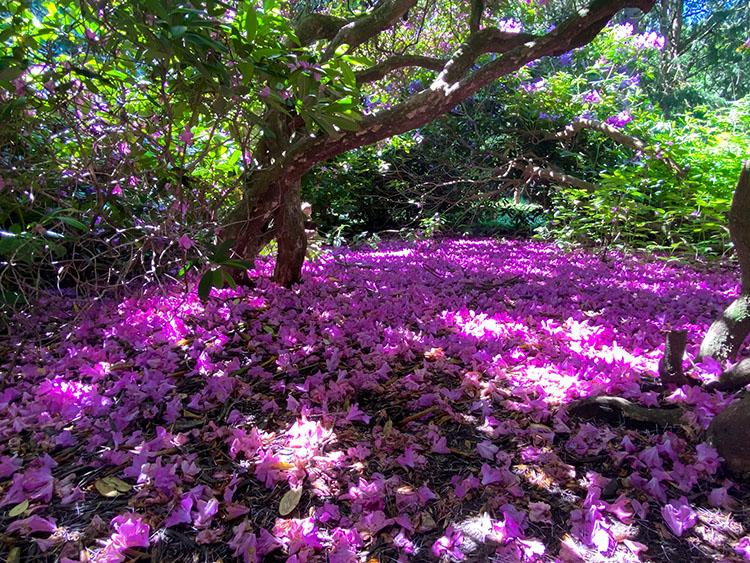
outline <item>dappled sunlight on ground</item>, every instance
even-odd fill
[[[271,265],[260,265],[252,289],[216,291],[205,305],[181,287],[158,289],[89,305],[49,296],[34,313],[18,317],[16,339],[3,363],[9,374],[0,393],[0,525],[9,539],[0,550],[0,558],[17,546],[25,558],[76,561],[84,551],[94,560],[117,561],[148,551],[154,560],[206,558],[282,561],[432,560],[436,558],[510,561],[552,558],[603,560],[739,558],[748,547],[748,519],[739,508],[750,490],[731,481],[702,433],[709,422],[732,398],[688,387],[661,394],[656,382],[665,328],[685,328],[691,336],[686,365],[692,365],[701,333],[737,289],[733,271],[699,272],[685,267],[615,255],[600,258],[580,251],[567,254],[552,245],[511,241],[449,240],[383,245],[377,250],[335,251],[306,267],[304,284],[289,292],[262,278]],[[601,393],[616,394],[650,406],[659,402],[688,405],[693,414],[686,425],[665,433],[570,419],[565,408],[572,400]],[[709,369],[698,365],[693,372],[710,378]]]

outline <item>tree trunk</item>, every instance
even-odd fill
[[[278,245],[278,253],[273,277],[276,282],[286,287],[290,286],[301,281],[301,272],[307,250],[307,238],[305,233],[304,224],[305,217],[301,209],[300,181],[296,180],[292,186],[288,186],[283,195],[281,203],[274,216],[274,229]]]
[[[735,357],[750,330],[750,161],[744,161],[742,169],[729,214],[729,229],[741,270],[741,294],[711,326],[701,345],[700,356],[712,357],[721,361]],[[709,438],[731,471],[741,476],[750,476],[750,395],[745,395],[716,416],[709,425],[708,432]],[[735,390],[748,382],[748,360],[744,360],[731,370],[723,374],[714,388],[718,389]]]
[[[750,332],[750,161],[745,161],[743,166],[729,213],[729,230],[741,271],[741,295],[727,307],[720,318],[713,323],[705,336],[700,348],[700,357],[710,357],[720,361],[735,358],[744,340]]]

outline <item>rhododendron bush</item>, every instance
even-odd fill
[[[306,245],[300,198],[300,180],[316,165],[355,148],[373,144],[431,122],[489,84],[543,58],[560,56],[589,43],[624,8],[650,10],[654,0],[595,0],[583,11],[558,2],[473,3],[390,0],[378,3],[238,2],[45,2],[37,6],[14,0],[0,12],[0,115],[8,125],[1,134],[0,292],[4,302],[21,301],[45,286],[73,287],[93,293],[135,278],[153,280],[160,273],[174,277],[200,267],[206,290],[236,280],[271,239],[277,240],[276,280],[287,286],[299,280]],[[659,38],[645,34],[636,40],[652,51]]]
[[[748,555],[747,485],[730,474],[704,434],[713,417],[734,399],[732,394],[689,385],[661,387],[658,374],[665,327],[689,332],[686,368],[697,381],[712,382],[720,371],[716,361],[696,361],[698,341],[717,312],[738,290],[734,269],[704,270],[617,254],[564,253],[552,244],[447,239],[332,252],[305,267],[304,283],[289,291],[266,279],[273,263],[263,260],[251,274],[255,288],[214,290],[206,302],[180,285],[151,288],[93,304],[48,294],[37,311],[17,315],[13,340],[3,354],[4,385],[0,394],[0,526],[4,535],[2,556],[67,561],[125,561],[148,554],[155,560],[337,561],[394,560],[634,560],[667,558],[740,560]],[[574,402],[600,394],[618,395],[642,406],[669,405],[686,411],[680,424],[664,427],[603,422],[571,415]]]

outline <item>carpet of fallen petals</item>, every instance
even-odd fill
[[[718,366],[692,362],[700,339],[713,317],[737,293],[736,274],[731,268],[701,271],[677,263],[561,250],[543,243],[479,240],[446,240],[382,244],[378,249],[334,250],[306,267],[304,284],[288,291],[267,281],[270,264],[260,266],[251,289],[214,291],[205,305],[182,285],[157,287],[91,304],[55,296],[15,320],[13,341],[3,348],[0,396],[0,559],[20,561],[256,561],[571,561],[685,561],[750,559],[750,517],[742,507],[750,496],[748,485],[733,481],[705,437],[706,424],[734,397],[690,387],[661,390],[656,372],[667,328],[687,328],[691,341],[684,365],[697,379],[715,378]],[[572,419],[565,408],[573,400],[598,394],[620,395],[645,405],[676,404],[690,410],[685,425],[662,431]]]

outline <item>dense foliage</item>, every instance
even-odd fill
[[[210,1],[195,6],[179,2],[29,3],[13,0],[0,11],[0,117],[5,125],[0,134],[0,294],[9,303],[49,286],[72,287],[80,294],[115,287],[127,280],[179,274],[233,263],[229,247],[215,247],[229,209],[241,198],[248,173],[265,166],[261,147],[273,145],[279,133],[265,121],[273,113],[296,116],[310,134],[332,135],[356,127],[362,117],[393,106],[428,85],[434,74],[430,69],[397,70],[378,81],[362,83],[356,74],[383,53],[409,52],[419,57],[449,52],[465,31],[468,8],[438,3],[421,6],[355,56],[342,48],[327,54],[305,40],[310,31],[294,24],[315,9],[340,18],[368,12],[370,4],[240,3],[234,7]],[[446,118],[374,146],[348,153],[306,175],[304,183],[319,227],[333,242],[386,230],[532,233],[577,241],[720,254],[728,250],[723,218],[740,158],[747,155],[747,106],[744,81],[727,79],[723,73],[739,76],[749,60],[745,38],[749,10],[739,2],[666,3],[652,16],[623,15],[591,44],[561,57],[536,61],[463,102]],[[520,3],[487,6],[486,21],[506,33],[541,32],[570,8],[566,3]],[[596,132],[582,131],[563,142],[547,138],[583,117],[610,122],[654,149],[642,155]],[[598,186],[591,194],[529,173],[528,166],[551,167]],[[653,154],[668,153],[687,173],[679,176]],[[683,14],[678,38],[666,32],[677,9]],[[226,272],[217,272],[211,284],[232,283]]]
[[[719,100],[709,90],[698,106],[669,107],[673,114],[666,116],[654,93],[659,80],[659,62],[663,56],[664,38],[655,32],[638,33],[630,22],[611,26],[587,47],[559,58],[539,61],[454,109],[447,117],[375,148],[362,149],[339,158],[334,166],[326,164],[310,177],[307,192],[325,230],[332,233],[345,226],[350,234],[437,224],[454,232],[483,233],[533,232],[560,240],[666,251],[680,251],[709,255],[725,255],[730,248],[726,225],[726,214],[742,160],[750,157],[750,102],[747,98]],[[585,126],[568,135],[566,129],[584,119],[612,125],[642,146],[630,146]],[[531,167],[551,169],[584,181],[585,186],[569,185],[532,173]],[[750,69],[750,58],[742,47],[731,49]],[[685,82],[682,89],[701,88],[697,84]]]

